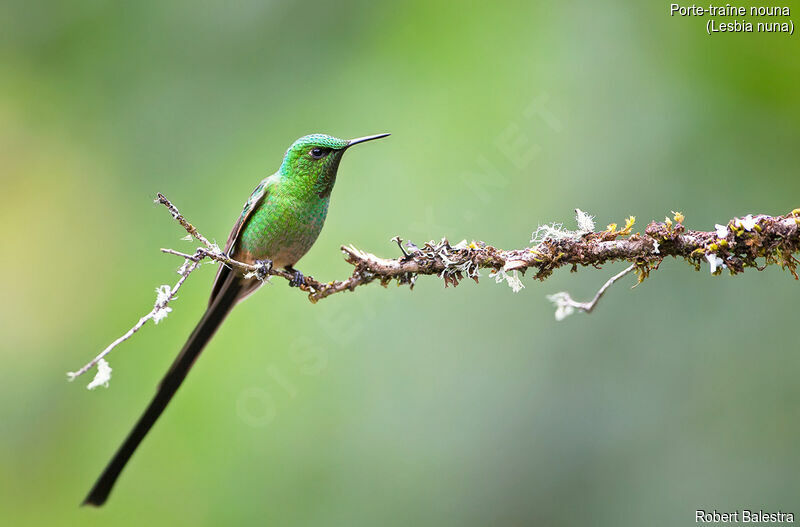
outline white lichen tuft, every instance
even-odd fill
[[[154,305],[153,314],[152,318],[155,324],[157,324],[164,319],[165,319],[172,309],[166,305],[170,300],[172,293],[171,289],[169,285],[163,285],[155,289],[157,294],[157,298]]]
[[[166,318],[168,314],[173,310],[169,307],[164,307],[155,311],[153,315],[153,320],[155,324],[157,324]]]
[[[112,370],[109,364],[106,360],[101,358],[97,363],[97,373],[91,382],[87,385],[87,389],[92,390],[100,386],[108,388]]]
[[[503,270],[493,271],[489,274],[489,278],[494,278],[497,284],[505,281],[515,294],[517,293],[525,287],[518,275],[518,271],[507,272]]]
[[[743,228],[748,232],[753,230],[757,224],[759,220],[754,219],[752,215],[748,213],[748,215],[741,219],[736,219],[734,222],[735,225]]]
[[[214,241],[209,249],[210,252],[218,256],[223,256],[224,252],[220,249],[219,245],[215,242]],[[207,262],[212,264],[217,263],[212,259]]]
[[[165,284],[155,289],[157,294],[157,298],[155,303],[156,307],[161,306],[169,302],[171,295],[171,287]]]
[[[711,274],[716,274],[717,270],[721,270],[727,268],[726,264],[725,264],[723,259],[713,253],[709,253],[705,255],[705,256],[710,266],[710,270]]]
[[[576,220],[579,230],[573,231],[564,228],[563,223],[554,223],[543,225],[539,225],[532,235],[531,242],[534,248],[542,243],[546,241],[557,241],[565,239],[574,239],[586,234],[594,231],[595,227],[594,217],[585,212],[580,209],[575,209],[576,215]]]
[[[445,265],[445,269],[439,274],[439,278],[443,279],[456,276],[459,273],[463,273],[470,277],[480,277],[478,265],[473,262],[470,257],[454,252],[463,250],[469,247],[465,239],[454,246],[450,246],[447,238],[443,238],[440,242],[436,243],[432,240],[425,244],[424,248],[429,251],[442,260]],[[407,245],[412,253],[420,250],[414,244],[413,248]]]
[[[556,306],[555,317],[556,321],[561,321],[575,312],[575,308],[572,304],[572,300],[568,293],[564,292],[559,292],[551,295],[547,295],[547,300],[551,301]]]
[[[659,248],[660,246],[659,242],[656,240],[654,240],[653,245],[653,250],[654,254],[660,254]]]
[[[176,273],[182,276],[185,276],[188,270],[193,263],[195,263],[190,260],[186,259],[179,269],[177,269]]]
[[[595,228],[594,217],[585,212],[580,209],[576,208],[575,210],[576,214],[576,220],[578,227],[578,232],[582,233],[586,233],[593,232]]]
[[[548,240],[552,240],[556,241],[574,237],[575,233],[563,228],[563,224],[559,223],[551,223],[553,224],[539,225],[532,235],[531,242],[534,246],[536,246]]]
[[[726,239],[728,235],[728,229],[726,225],[716,224],[715,225],[715,229],[717,238],[722,239]]]

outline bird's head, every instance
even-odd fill
[[[281,166],[280,173],[287,178],[312,185],[315,193],[322,197],[329,196],[333,186],[340,161],[345,151],[351,146],[368,141],[385,137],[391,134],[384,133],[350,140],[345,140],[323,134],[314,134],[301,137],[290,146],[285,155]]]

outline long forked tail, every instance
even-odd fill
[[[102,506],[107,499],[118,477],[140,443],[169,403],[188,373],[194,362],[229,312],[239,299],[243,288],[243,279],[234,273],[228,273],[210,305],[160,384],[153,399],[95,484],[82,504],[87,505]]]

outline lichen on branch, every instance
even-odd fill
[[[306,284],[300,288],[307,293],[312,302],[377,281],[385,286],[392,280],[412,287],[419,275],[437,275],[447,285],[458,285],[465,277],[478,281],[480,268],[496,274],[525,273],[529,268],[536,280],[544,280],[557,269],[568,265],[573,271],[579,266],[599,268],[603,264],[619,261],[632,262],[641,281],[667,257],[681,258],[698,269],[708,261],[714,274],[718,274],[726,267],[732,275],[750,268],[761,270],[768,265],[777,264],[787,269],[797,278],[797,260],[794,256],[800,249],[800,208],[782,216],[752,215],[733,219],[711,231],[688,230],[684,227],[685,215],[676,211],[663,222],[651,222],[642,233],[632,232],[636,219],[630,216],[619,231],[616,224],[611,224],[604,230],[595,232],[593,218],[576,208],[578,231],[568,231],[560,224],[541,225],[533,235],[532,246],[519,249],[503,250],[479,241],[452,244],[445,238],[438,242],[431,241],[419,246],[409,242],[404,245],[398,236],[392,239],[400,248],[402,255],[396,258],[384,258],[362,251],[351,245],[341,247],[345,260],[354,267],[352,274],[344,280],[321,282],[310,276],[306,276]],[[166,197],[160,194],[156,201],[165,205],[184,228],[204,245],[192,255],[166,249],[162,251],[180,255],[193,262],[209,258],[247,273],[263,276],[274,275],[291,281],[293,274],[279,269],[268,269],[230,259],[198,232]],[[709,262],[710,255],[715,257],[716,267]]]
[[[576,310],[591,312],[610,285],[631,271],[636,272],[640,283],[668,257],[682,259],[698,270],[707,262],[711,274],[718,275],[726,270],[733,275],[752,269],[762,270],[771,265],[780,265],[798,279],[796,253],[800,252],[800,208],[781,216],[761,214],[732,219],[710,231],[689,230],[684,225],[686,218],[681,212],[674,212],[662,222],[650,222],[642,233],[633,231],[635,217],[628,217],[622,230],[612,223],[605,230],[596,231],[593,217],[576,208],[577,230],[568,230],[558,223],[539,226],[533,234],[530,245],[519,249],[503,250],[479,241],[462,241],[452,246],[446,238],[417,245],[392,237],[402,254],[395,258],[382,258],[349,245],[341,247],[345,260],[354,267],[347,279],[322,282],[308,275],[300,287],[313,303],[337,293],[350,291],[373,282],[386,286],[393,281],[413,287],[420,275],[438,276],[446,286],[456,286],[467,277],[478,282],[481,268],[490,271],[489,276],[499,282],[504,281],[516,292],[524,287],[520,277],[530,270],[534,279],[544,281],[557,269],[568,266],[574,272],[579,266],[600,268],[604,264],[621,261],[630,263],[627,269],[608,280],[590,302],[578,302],[563,292],[548,297],[557,305],[556,318],[560,320]],[[202,244],[191,253],[167,249],[161,251],[185,259],[179,270],[180,278],[174,287],[162,286],[153,309],[85,366],[69,375],[71,380],[95,366],[111,351],[141,328],[147,320],[160,321],[170,312],[169,304],[184,281],[206,258],[231,267],[254,279],[266,280],[273,275],[292,281],[294,273],[262,264],[251,264],[233,260],[187,221],[167,198],[159,193],[155,202],[164,205],[189,236]],[[101,382],[107,383],[107,376],[102,376]]]
[[[614,224],[600,232],[566,231],[558,225],[548,225],[549,233],[537,240],[535,246],[505,251],[482,242],[460,243],[453,246],[445,239],[437,243],[429,242],[421,247],[409,244],[410,250],[401,257],[392,259],[381,258],[350,246],[342,247],[346,261],[354,266],[353,274],[346,280],[322,284],[309,290],[309,297],[313,301],[378,280],[384,285],[393,280],[412,285],[419,275],[437,275],[444,279],[445,284],[457,285],[465,276],[478,280],[478,269],[489,269],[496,273],[524,272],[530,269],[535,279],[543,281],[557,269],[568,265],[574,272],[579,266],[598,268],[610,262],[625,261],[633,264],[641,281],[667,257],[681,258],[697,269],[712,255],[723,262],[711,270],[717,275],[725,268],[735,275],[749,268],[763,270],[767,265],[776,264],[788,269],[796,279],[798,261],[794,256],[800,249],[800,208],[784,216],[750,215],[742,219],[734,218],[724,226],[724,236],[719,228],[710,232],[685,229],[682,213],[674,213],[673,219],[649,223],[643,233],[632,233],[633,218],[629,218],[623,230],[618,230]]]

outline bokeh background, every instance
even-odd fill
[[[632,278],[612,290],[595,313],[556,322],[544,295],[563,290],[588,298],[622,263],[599,270],[561,271],[542,284],[527,278],[520,294],[486,279],[447,290],[436,278],[420,278],[415,289],[372,286],[313,305],[279,279],[236,309],[127,469],[103,510],[77,506],[152,395],[155,386],[202,312],[215,270],[209,265],[190,279],[166,322],[145,329],[111,356],[111,387],[87,392],[88,377],[68,384],[64,372],[78,368],[152,307],[155,286],[174,282],[179,262],[158,248],[190,249],[179,227],[151,199],[162,191],[207,235],[223,242],[253,186],[276,168],[294,138],[317,131],[348,138],[387,130],[394,135],[346,154],[325,230],[299,268],[320,279],[343,278],[351,272],[337,248],[345,242],[390,257],[398,252],[388,239],[480,239],[501,247],[523,247],[538,223],[572,220],[575,206],[595,214],[600,227],[635,214],[638,229],[676,209],[685,212],[689,228],[713,229],[714,223],[751,212],[781,214],[800,206],[800,49],[797,36],[782,34],[705,34],[705,18],[670,18],[667,3],[619,2],[323,2],[88,2],[3,2],[0,7],[0,224],[4,250],[0,265],[0,519],[6,525],[681,525],[694,523],[694,509],[800,511],[798,283],[779,268],[715,278],[672,259],[635,290]]]

